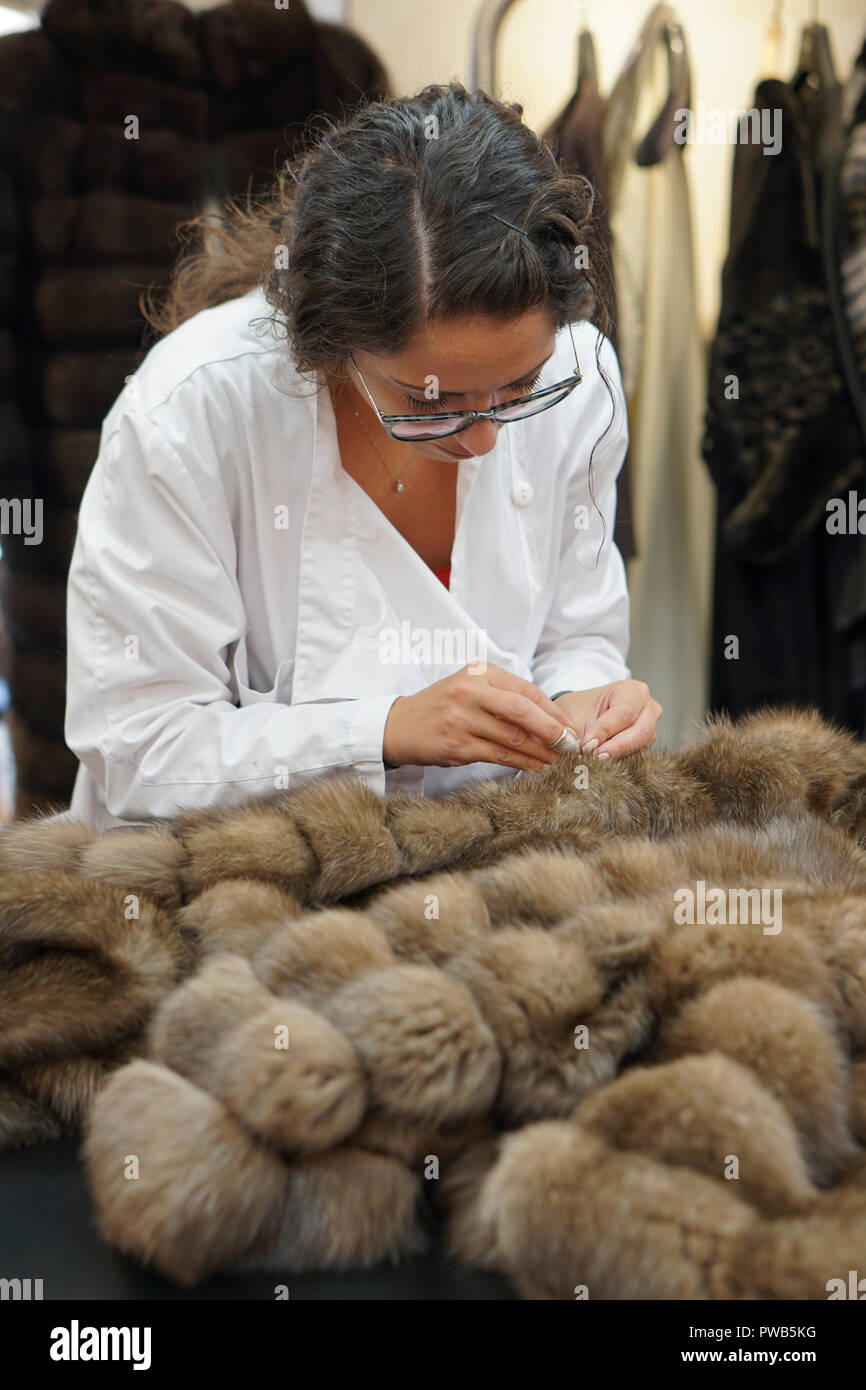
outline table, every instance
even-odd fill
[[[288,1286],[290,1300],[514,1300],[517,1292],[503,1276],[465,1270],[447,1259],[440,1249],[402,1263],[340,1273],[284,1274],[275,1271],[213,1276],[193,1290],[181,1289],[159,1275],[141,1267],[103,1242],[97,1233],[92,1202],[78,1153],[80,1141],[71,1139],[0,1152],[0,1278],[43,1279],[43,1300],[273,1300],[276,1283]]]

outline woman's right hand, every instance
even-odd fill
[[[563,720],[562,711],[534,684],[488,663],[472,663],[412,696],[397,697],[386,720],[383,742],[384,760],[396,766],[406,764],[454,767],[479,762],[499,764],[527,771],[538,770],[558,761],[561,755],[550,748],[567,726],[576,737],[577,731]]]

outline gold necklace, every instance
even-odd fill
[[[391,482],[396,492],[402,492],[406,490],[405,485],[401,476],[397,476],[396,480],[390,471],[384,457],[367,430],[360,415],[355,407],[351,407],[367,439],[379,457]],[[415,451],[413,450],[413,456],[409,461],[409,467],[415,460],[414,455]]]

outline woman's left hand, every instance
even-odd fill
[[[598,688],[562,695],[554,702],[562,707],[572,725],[582,734],[580,750],[614,758],[650,746],[655,740],[657,723],[664,709],[652,696],[646,683],[632,679],[613,682]]]

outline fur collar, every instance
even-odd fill
[[[272,0],[231,0],[211,10],[195,14],[177,0],[49,0],[42,15],[42,27],[67,58],[79,66],[137,71],[183,83],[204,84],[227,91],[276,76],[292,60],[311,52],[317,41],[317,28],[302,0],[293,0],[288,8],[278,10]]]

